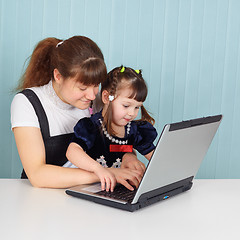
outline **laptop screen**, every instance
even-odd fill
[[[196,175],[201,163],[205,156],[221,121],[223,115],[218,115],[205,118],[201,118],[183,122],[166,125],[163,130],[151,159],[147,167],[146,171],[140,184],[137,193],[132,203],[137,202],[142,193],[150,191],[173,183]]]

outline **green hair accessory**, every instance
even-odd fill
[[[123,66],[120,71],[122,74],[125,70],[125,67]]]
[[[138,75],[140,72],[140,70],[135,70],[135,71]]]

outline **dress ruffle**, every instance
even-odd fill
[[[74,141],[79,143],[79,139],[80,141],[85,143],[83,144],[87,146],[82,146],[84,150],[91,149],[95,142],[97,132],[98,134],[99,129],[98,129],[99,127],[91,121],[91,118],[86,118],[83,118],[80,120],[79,121],[74,128],[74,131],[75,137]],[[81,143],[80,145],[82,145]]]
[[[157,132],[153,125],[146,121],[133,121],[132,124],[132,129],[134,136],[134,141],[133,146],[137,151],[143,155],[145,155],[155,149],[155,145],[153,143],[157,136]]]

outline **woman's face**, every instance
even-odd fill
[[[53,86],[55,91],[58,96],[62,101],[75,107],[83,110],[88,108],[90,105],[91,101],[95,99],[97,94],[99,90],[99,85],[93,85],[87,86],[77,81],[73,78],[63,79],[61,75],[60,79],[53,81]]]

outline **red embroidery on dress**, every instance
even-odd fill
[[[132,152],[133,150],[133,145],[112,145],[112,143],[109,147],[110,152]]]

